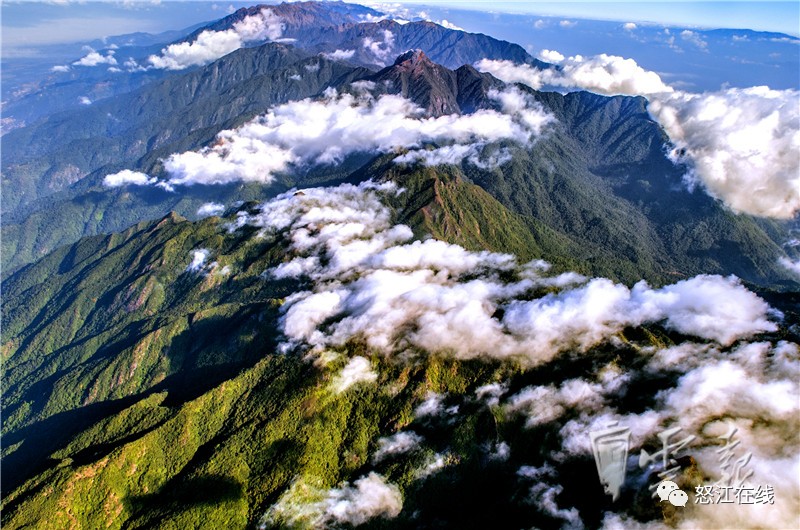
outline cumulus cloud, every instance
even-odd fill
[[[295,481],[292,485],[267,512],[262,520],[264,524],[294,527],[328,528],[334,525],[346,524],[356,526],[378,517],[395,518],[402,509],[402,496],[398,487],[386,481],[384,477],[373,472],[357,480],[353,484],[343,483],[338,488],[324,489],[310,481],[301,479]]]
[[[79,103],[82,105],[91,105],[92,103],[91,99],[85,96],[83,96],[79,98]]]
[[[312,282],[312,288],[287,297],[281,324],[289,344],[314,352],[343,345],[354,339],[362,340],[374,351],[389,355],[413,349],[465,358],[486,357],[515,358],[532,365],[547,362],[563,351],[583,351],[609,340],[625,328],[658,323],[673,331],[726,345],[761,332],[776,330],[768,305],[733,277],[699,276],[655,290],[642,281],[630,288],[603,278],[586,279],[572,273],[550,276],[544,263],[519,264],[512,256],[488,252],[473,252],[437,240],[413,241],[410,228],[392,224],[390,212],[381,202],[378,194],[392,192],[388,187],[377,191],[365,186],[344,185],[336,188],[304,190],[304,195],[283,194],[244,222],[261,227],[265,237],[281,237],[293,258],[271,271],[274,276],[303,278]],[[549,294],[531,296],[545,288]],[[433,403],[442,398],[430,397]]]
[[[318,355],[354,340],[362,342],[373,352],[408,357],[413,350],[462,358],[482,357],[519,359],[536,366],[566,351],[579,353],[604,342],[614,343],[625,328],[656,324],[697,339],[670,348],[629,346],[635,361],[622,356],[579,377],[563,378],[554,370],[550,379],[506,395],[508,386],[496,381],[476,389],[475,397],[507,413],[523,415],[529,427],[548,428],[561,439],[557,453],[545,454],[546,464],[519,470],[521,478],[536,480],[529,498],[543,511],[577,529],[583,524],[576,509],[562,504],[560,485],[554,487],[555,469],[568,460],[591,455],[588,433],[616,422],[631,429],[632,454],[666,427],[677,426],[697,438],[687,450],[707,476],[719,479],[718,440],[728,421],[737,425],[742,450],[753,452],[754,484],[772,484],[776,489],[776,503],[770,512],[744,510],[751,506],[712,511],[701,508],[678,517],[677,528],[754,526],[789,527],[798,506],[796,433],[800,427],[800,348],[789,342],[742,342],[758,333],[776,331],[769,306],[734,278],[703,275],[655,289],[642,282],[630,288],[601,278],[587,279],[574,274],[552,275],[543,261],[521,264],[511,255],[471,251],[436,240],[415,241],[409,228],[394,224],[382,197],[399,192],[396,185],[367,183],[286,193],[263,205],[259,212],[241,215],[242,223],[259,227],[261,236],[283,245],[290,260],[270,271],[276,277],[301,279],[302,290],[286,298],[280,323],[289,347]],[[377,512],[355,508],[359,481],[334,490],[305,488],[314,494],[299,502],[295,485],[270,511],[290,521],[300,513],[319,526],[363,520],[344,514]],[[665,372],[675,374],[671,385],[659,385],[650,397],[655,405],[647,411],[626,411],[628,381]],[[373,462],[419,447],[420,441],[414,433],[399,433],[380,440]],[[415,417],[422,420],[455,413],[442,394],[430,393],[416,406]],[[458,459],[458,455],[434,454],[415,474],[421,479]],[[609,523],[623,521],[639,524],[627,515],[607,516]],[[513,449],[495,445],[500,457]],[[330,507],[340,502],[345,503],[338,512]]]
[[[193,66],[202,65],[209,63],[243,47],[247,43],[251,42],[280,40],[284,27],[280,18],[271,9],[262,9],[258,14],[248,16],[234,24],[232,28],[222,31],[216,31],[206,30],[197,35],[194,41],[172,44],[161,50],[161,55],[151,55],[148,59],[150,66],[157,69],[180,70]]]
[[[415,433],[402,431],[388,437],[383,437],[378,440],[378,448],[373,457],[373,462],[376,463],[393,456],[410,452],[416,450],[420,445],[423,439]]]
[[[125,185],[152,185],[158,180],[141,172],[132,171],[127,169],[116,173],[107,175],[104,178],[103,182],[106,187],[117,187]]]
[[[577,25],[577,22],[568,20],[562,20],[559,22],[559,26],[563,28],[571,28]]]
[[[93,50],[91,50],[86,56],[72,63],[75,66],[85,66],[89,67],[96,66],[101,64],[116,65],[117,62],[114,56],[114,50],[108,50],[105,56]]]
[[[196,213],[200,217],[205,217],[218,215],[224,212],[225,208],[223,204],[213,202],[209,202],[204,204],[199,207]]]
[[[357,356],[350,359],[348,363],[337,376],[333,379],[332,384],[333,388],[336,393],[340,393],[345,391],[355,385],[361,383],[371,383],[377,380],[377,373],[373,370],[369,360],[361,356]]]
[[[528,96],[513,88],[504,92],[494,91],[489,94],[497,103],[501,110],[484,109],[468,115],[455,114],[438,117],[426,117],[423,110],[411,101],[396,95],[383,95],[377,98],[363,91],[359,95],[341,94],[330,88],[322,99],[296,101],[277,106],[265,114],[236,129],[219,132],[215,144],[200,151],[172,155],[163,162],[171,185],[220,184],[241,181],[270,183],[276,174],[306,165],[339,163],[350,154],[358,152],[391,152],[401,148],[412,150],[404,157],[398,158],[397,162],[457,163],[464,159],[483,165],[502,163],[506,158],[496,153],[484,160],[480,153],[482,147],[491,142],[506,140],[528,143],[540,135],[553,118]],[[441,144],[430,152],[418,148],[429,143]]]
[[[333,52],[322,54],[327,58],[331,60],[338,61],[342,61],[351,59],[355,55],[355,50],[344,50],[338,49]]]
[[[623,29],[630,31],[637,29],[637,25],[636,24],[632,22],[628,22],[623,25]]]
[[[558,52],[553,50],[543,49],[539,54],[539,58],[546,62],[555,63],[559,63],[565,60],[565,56]]]
[[[205,265],[210,254],[210,251],[207,249],[196,249],[198,250],[193,250],[191,254],[192,258],[186,270],[189,272],[197,272],[202,271]]]
[[[632,60],[613,56],[601,55],[589,58],[578,56],[566,58],[559,69],[540,70],[528,65],[518,65],[508,61],[483,60],[476,64],[477,69],[491,73],[503,81],[524,83],[536,89],[548,86],[581,88],[603,94],[646,95],[650,101],[649,113],[666,130],[672,144],[671,158],[675,161],[687,164],[689,168],[685,178],[689,186],[700,185],[712,196],[721,200],[735,212],[774,218],[792,218],[800,209],[800,147],[800,90],[771,90],[766,87],[734,88],[701,94],[694,94],[675,90],[664,83],[657,74],[644,70]]]
[[[765,86],[745,89],[733,88],[712,93],[696,94],[677,92],[651,99],[649,109],[651,114],[666,130],[674,147],[671,153],[672,159],[686,163],[691,167],[686,179],[691,184],[700,184],[713,196],[722,200],[734,211],[765,217],[792,218],[800,207],[800,91],[788,90],[771,90]]]
[[[708,44],[702,37],[699,33],[689,30],[685,30],[680,33],[681,38],[685,41],[689,42],[694,45],[701,50],[707,51]]]
[[[62,73],[68,72],[70,71],[70,67],[66,65],[56,65],[51,68],[51,72]]]
[[[663,83],[659,76],[642,68],[633,60],[604,54],[593,57],[585,57],[578,55],[566,58],[556,51],[545,50],[551,61],[561,63],[561,70],[551,69],[541,70],[529,65],[517,64],[511,61],[483,59],[474,65],[481,71],[487,72],[508,83],[522,83],[537,89],[547,86],[574,88],[579,88],[607,95],[624,94],[651,94],[663,92],[673,92],[672,88]]]

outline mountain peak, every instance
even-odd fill
[[[399,56],[398,56],[393,65],[400,65],[407,62],[411,62],[411,66],[415,66],[420,63],[433,64],[432,62],[421,49],[410,49]]]

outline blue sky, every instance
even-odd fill
[[[518,1],[451,0],[438,1],[411,0],[402,3],[444,6],[485,11],[528,13],[540,15],[566,16],[591,19],[657,23],[715,28],[749,29],[765,31],[774,31],[795,35],[800,34],[800,1],[771,2],[747,1],[738,2],[722,1],[700,2],[678,1],[669,2],[657,1],[609,2],[566,1],[558,2]]]
[[[223,0],[213,1],[153,2],[149,0],[128,0],[113,2],[73,2],[66,0],[56,0],[48,2],[2,1],[2,41],[4,47],[20,47],[73,42],[138,31],[157,32],[173,29],[180,29],[199,22],[214,20],[224,16],[230,8],[258,4],[257,0],[249,2]],[[783,32],[797,36],[800,31],[800,2],[657,2],[540,2],[507,0],[493,1],[446,0],[442,1],[411,0],[402,3],[414,7],[422,5],[500,12],[525,13],[636,22],[649,21],[664,24],[724,28],[740,28]],[[378,8],[380,1],[366,2]]]

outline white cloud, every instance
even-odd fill
[[[779,258],[779,262],[783,267],[792,272],[800,278],[800,260],[792,260],[785,257]]]
[[[443,27],[449,29],[459,31],[465,31],[464,29],[450,22],[446,19],[443,19],[439,21],[434,21]]]
[[[637,29],[637,25],[636,24],[632,22],[628,22],[623,25],[623,29],[629,31],[631,31]]]
[[[371,383],[377,380],[377,373],[373,370],[369,360],[361,356],[357,356],[350,359],[348,363],[337,376],[333,379],[332,384],[333,388],[336,393],[340,393],[345,391],[355,385],[361,383]]]
[[[284,27],[280,18],[269,9],[263,9],[257,14],[248,16],[234,24],[232,28],[222,31],[216,31],[206,30],[197,35],[194,41],[172,44],[161,50],[161,55],[151,55],[148,59],[151,67],[160,69],[179,70],[194,66],[206,64],[222,57],[242,47],[245,43],[270,40],[275,41],[280,40]]]
[[[627,327],[658,323],[677,332],[724,344],[765,331],[775,331],[776,325],[769,320],[770,307],[733,277],[699,276],[655,290],[642,281],[630,288],[603,278],[588,280],[571,273],[553,277],[545,275],[547,265],[537,262],[520,266],[512,256],[487,252],[473,252],[436,240],[408,242],[413,236],[408,227],[390,224],[391,214],[370,187],[342,186],[335,188],[304,190],[304,195],[285,194],[263,206],[262,212],[245,221],[263,228],[264,236],[285,238],[293,258],[272,271],[278,277],[306,277],[312,281],[312,290],[297,292],[286,299],[281,326],[290,343],[312,352],[342,345],[353,339],[364,340],[369,349],[389,355],[413,349],[465,358],[486,357],[515,358],[533,366],[548,361],[564,351],[585,351],[612,338]],[[551,294],[531,298],[529,294],[547,286]]]
[[[475,391],[476,396],[479,400],[483,400],[488,406],[492,407],[498,405],[500,397],[507,392],[507,388],[505,384],[499,383],[491,383],[478,387]]]
[[[452,459],[448,454],[437,453],[430,456],[425,463],[420,468],[415,471],[415,475],[417,479],[424,479],[440,471],[449,465]]]
[[[79,98],[79,102],[81,105],[85,105],[87,106],[92,104],[92,100],[85,96],[83,96]]]
[[[223,204],[213,202],[205,203],[199,207],[196,213],[200,217],[216,216],[224,212],[225,208]]]
[[[375,473],[370,473],[366,477],[356,480],[353,487],[347,487],[331,490],[328,497],[328,506],[327,513],[330,514],[330,518],[340,523],[346,523],[354,525],[364,524],[368,520],[379,516],[396,517],[402,509],[402,497],[398,488],[386,482],[384,478]]]
[[[211,252],[207,249],[198,249],[191,252],[192,259],[189,265],[187,266],[186,271],[191,272],[197,272],[202,271]]]
[[[357,526],[377,517],[392,518],[398,516],[402,508],[402,496],[398,487],[388,482],[380,475],[372,472],[350,484],[344,483],[337,488],[325,489],[308,480],[298,479],[292,485],[268,511],[261,522],[265,524],[295,527],[304,527],[321,529],[344,524]]]
[[[527,417],[526,426],[531,427],[551,422],[559,417],[568,409],[584,408],[590,410],[597,410],[603,403],[603,390],[601,385],[578,379],[565,381],[561,387],[556,388],[551,385],[546,386],[528,387],[509,398],[506,410],[511,413],[522,413]]]
[[[155,184],[157,179],[140,172],[131,171],[126,169],[116,173],[107,175],[104,177],[103,184],[108,187],[117,187],[129,184],[132,185],[150,185]]]
[[[566,509],[559,507],[556,497],[562,493],[563,486],[550,484],[557,476],[554,468],[546,464],[538,468],[531,466],[523,466],[518,470],[517,475],[525,479],[536,481],[530,489],[530,499],[538,508],[551,517],[564,521],[561,530],[582,530],[584,526],[577,509],[573,508]]]
[[[445,409],[443,401],[444,396],[434,392],[429,392],[423,402],[415,408],[414,414],[416,418],[441,416],[447,412],[451,412],[455,413],[458,409]]]
[[[580,88],[604,94],[648,95],[650,115],[666,130],[673,145],[672,159],[690,165],[686,180],[689,185],[701,184],[710,195],[721,200],[734,211],[763,217],[792,218],[800,209],[800,114],[800,90],[771,90],[766,87],[736,88],[701,94],[676,91],[664,83],[657,74],[642,69],[631,59],[602,55],[590,58],[569,57],[562,64],[562,70],[540,70],[527,65],[518,65],[508,61],[482,60],[475,66],[507,82],[520,82],[537,89],[547,85]]]
[[[659,76],[653,72],[648,72],[637,65],[633,60],[604,54],[593,57],[584,57],[579,55],[560,60],[562,70],[549,69],[541,70],[528,65],[521,65],[505,60],[481,60],[474,66],[481,71],[487,72],[508,83],[523,83],[536,89],[541,89],[544,85],[579,88],[607,95],[624,94],[652,94],[664,92],[673,92],[672,88],[663,83]],[[558,52],[547,49],[547,54],[555,58]]]
[[[333,52],[323,54],[326,58],[332,60],[336,61],[340,61],[352,59],[355,53],[355,50],[344,50],[338,49]]]
[[[688,163],[691,169],[686,179],[691,183],[699,183],[713,196],[719,198],[735,211],[766,217],[792,218],[800,208],[800,92],[792,90],[770,90],[766,86],[745,89],[733,88],[712,93],[694,94],[679,92],[651,99],[649,108],[652,115],[666,130],[674,146],[672,157],[676,160]]]
[[[539,19],[533,23],[534,28],[538,30],[546,27],[549,25],[545,20]]]
[[[539,58],[546,62],[555,63],[559,63],[565,60],[565,56],[558,52],[553,50],[543,49],[539,54]]]
[[[294,74],[289,77],[289,78],[296,81],[300,81],[302,78],[301,76],[297,74]]]
[[[782,341],[774,345],[768,342],[743,343],[728,351],[718,347],[687,343],[656,352],[647,370],[657,372],[666,368],[682,372],[676,383],[659,392],[652,409],[640,414],[621,414],[610,408],[610,400],[600,407],[575,407],[581,412],[578,418],[568,421],[560,431],[565,451],[570,454],[590,454],[587,432],[604,427],[614,420],[631,429],[632,455],[647,441],[653,442],[657,433],[667,427],[681,427],[681,436],[694,435],[696,439],[685,452],[694,458],[709,484],[722,477],[718,437],[729,430],[731,424],[737,428],[736,438],[740,442],[736,455],[753,454],[747,468],[755,474],[746,482],[751,485],[772,485],[775,489],[775,504],[767,507],[732,505],[726,510],[717,510],[718,506],[695,505],[675,521],[675,528],[790,528],[797,519],[796,507],[800,502],[797,478],[800,474],[800,462],[797,458],[797,432],[800,427],[800,351],[796,344]],[[654,523],[641,523],[626,517],[607,514],[604,528],[662,528]]]
[[[62,73],[69,72],[71,68],[67,65],[56,65],[51,68],[51,72]]]
[[[701,50],[707,51],[708,43],[704,41],[702,37],[699,33],[689,30],[683,30],[680,35],[683,40],[689,42],[694,45]]]
[[[145,71],[148,69],[138,64],[136,60],[132,58],[128,58],[123,64],[128,72],[140,72]]]
[[[378,440],[378,449],[374,454],[372,459],[375,464],[389,457],[407,453],[416,450],[424,439],[415,433],[402,431],[388,437],[383,437]]]
[[[558,504],[560,489],[548,483],[560,462],[591,453],[587,433],[616,421],[631,429],[632,453],[666,426],[676,425],[698,438],[689,451],[707,476],[720,477],[714,436],[719,436],[723,417],[739,426],[742,451],[753,451],[754,483],[774,485],[777,499],[773,512],[747,512],[743,509],[686,512],[676,523],[677,528],[731,528],[752,526],[789,527],[799,501],[796,433],[800,427],[800,349],[792,343],[738,342],[764,331],[776,331],[769,306],[732,277],[699,276],[654,290],[642,281],[630,288],[601,278],[586,279],[573,274],[551,276],[543,262],[519,264],[512,256],[488,252],[473,252],[435,240],[409,242],[413,236],[409,228],[392,223],[392,212],[382,204],[383,195],[398,193],[396,185],[366,183],[286,193],[263,205],[259,214],[242,214],[243,223],[259,227],[264,238],[282,243],[291,259],[271,272],[285,278],[302,277],[304,290],[287,297],[280,326],[292,345],[314,355],[354,340],[363,342],[372,352],[405,357],[415,352],[461,357],[515,358],[535,364],[549,361],[565,350],[576,354],[604,341],[613,344],[627,327],[656,324],[702,340],[662,349],[631,344],[632,361],[624,355],[577,378],[560,380],[558,371],[547,371],[553,377],[503,399],[507,386],[497,381],[477,389],[476,398],[509,413],[524,414],[529,426],[546,427],[561,437],[558,452],[547,455],[544,466],[520,470],[520,476],[535,479],[530,497],[542,510],[576,528],[582,523],[575,508]],[[284,495],[271,513],[303,513],[321,525],[344,521],[332,515],[330,498],[344,498],[345,504],[338,513],[349,513],[357,486],[344,485],[333,495],[319,488],[313,500],[290,503],[291,495]],[[617,399],[633,378],[666,371],[678,374],[672,383],[652,392],[653,407],[633,414],[619,409],[629,400]],[[415,417],[423,419],[457,413],[457,407],[446,408],[444,395],[431,392],[416,406]],[[379,441],[375,461],[397,452],[415,450],[421,441],[398,433]],[[436,472],[455,457],[436,453],[416,472],[419,479]],[[501,456],[506,450],[498,445],[494,448]]]
[[[559,26],[563,28],[571,28],[577,25],[577,22],[568,20],[562,20],[559,22]]]
[[[484,109],[468,115],[455,114],[437,117],[425,117],[423,110],[411,101],[395,95],[383,95],[377,98],[363,92],[359,95],[341,94],[330,88],[323,99],[295,101],[278,106],[261,116],[236,129],[219,133],[215,144],[200,151],[172,155],[163,162],[171,185],[220,184],[241,181],[270,183],[276,174],[307,165],[337,163],[354,152],[391,152],[399,148],[412,149],[411,153],[396,160],[402,162],[421,160],[427,163],[457,163],[466,158],[474,163],[488,165],[504,162],[503,157],[481,159],[479,149],[488,143],[505,139],[528,144],[541,134],[552,119],[539,104],[515,89],[504,92],[493,91],[489,94],[497,103],[501,111]],[[446,144],[433,151],[415,150],[430,142]]]
[[[99,65],[101,64],[116,65],[117,62],[114,56],[114,50],[109,50],[105,56],[91,49],[88,54],[82,58],[72,63],[74,66],[86,66],[90,67]]]
[[[362,42],[363,47],[369,51],[376,59],[378,65],[385,66],[388,59],[392,56],[394,48],[394,34],[389,30],[383,30],[382,40],[376,41],[369,37],[365,37]]]

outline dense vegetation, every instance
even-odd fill
[[[565,456],[557,478],[547,464],[562,447],[561,425],[580,414],[567,406],[558,419],[535,425],[480,393],[501,382],[510,396],[528,387],[595,377],[604,369],[624,382],[614,404],[632,413],[654,410],[660,391],[676,387],[681,372],[640,370],[648,354],[689,340],[662,322],[623,329],[584,352],[576,347],[533,367],[517,357],[458,360],[446,352],[431,354],[414,345],[394,357],[369,346],[359,334],[315,357],[285,346],[283,319],[295,293],[316,287],[309,278],[279,278],[266,272],[295,258],[288,240],[263,236],[255,226],[236,220],[256,213],[264,201],[294,188],[351,183],[392,183],[403,192],[382,197],[394,223],[409,226],[416,240],[437,239],[471,250],[513,254],[520,262],[545,259],[556,273],[571,271],[632,284],[644,278],[656,287],[700,274],[737,274],[776,310],[777,331],[755,337],[772,343],[800,341],[798,283],[778,262],[791,225],[734,214],[700,190],[688,191],[681,181],[684,170],[665,157],[666,134],[649,117],[645,98],[539,92],[517,85],[556,119],[530,146],[510,142],[482,147],[509,152],[509,161],[491,168],[468,162],[432,167],[394,162],[397,154],[358,153],[333,166],[303,168],[269,183],[187,187],[174,194],[148,185],[108,189],[100,184],[105,174],[131,167],[164,178],[163,157],[211,144],[219,130],[235,127],[283,101],[319,96],[329,85],[345,92],[356,79],[376,82],[376,93],[398,94],[413,100],[432,117],[498,107],[489,93],[506,85],[468,65],[483,56],[533,62],[521,47],[424,23],[352,23],[369,9],[312,3],[283,5],[287,35],[303,36],[304,49],[277,43],[241,49],[205,67],[163,78],[84,109],[57,114],[3,137],[2,471],[4,528],[244,528],[321,526],[308,514],[295,520],[273,507],[296,499],[307,504],[375,472],[397,487],[403,503],[395,518],[370,517],[368,528],[562,528],[570,514],[557,506],[577,507],[585,524],[598,527],[611,504],[596,479],[595,463],[587,456]],[[362,39],[377,37],[391,29],[398,47],[424,48],[403,54],[394,65],[380,69],[363,52]],[[672,520],[676,510],[655,506],[640,489],[624,489],[625,511],[643,520]],[[363,358],[375,380],[341,389],[338,382],[348,360]],[[407,433],[422,439],[409,450],[376,458],[387,436]],[[681,460],[681,481],[700,484],[704,471],[689,457]],[[360,50],[351,64],[329,60],[315,53],[352,47]],[[223,215],[198,219],[197,208],[206,202],[224,203]],[[251,11],[239,11],[210,27],[224,30]],[[552,283],[523,293],[534,300],[556,291]],[[433,396],[440,400],[438,415],[418,412]],[[730,355],[738,344],[718,345],[720,355]],[[531,487],[552,484],[548,499]],[[201,248],[207,261],[191,266]]]

